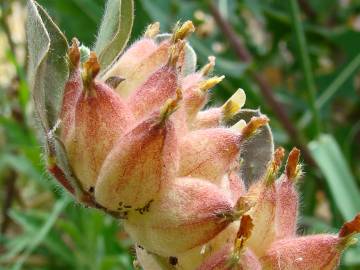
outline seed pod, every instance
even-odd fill
[[[180,253],[184,252],[207,242],[213,238],[231,223],[238,215],[232,207],[232,204],[221,190],[211,183],[195,178],[177,178],[167,184],[162,191],[158,198],[154,200],[149,208],[147,213],[130,214],[128,220],[123,221],[126,230],[135,241],[149,251],[164,256],[175,256]]]
[[[95,197],[96,201],[110,210],[122,212],[126,215],[131,211],[139,211],[147,208],[156,197],[164,184],[175,176],[178,164],[177,139],[173,123],[168,118],[174,108],[172,103],[168,101],[160,111],[153,113],[150,117],[139,124],[133,129],[122,137],[115,146],[105,161],[100,172],[95,190]]]
[[[94,80],[99,70],[96,55],[92,53],[89,60],[85,64],[82,72],[83,84],[83,90],[77,100],[75,107],[75,114],[73,131],[68,139],[64,141],[68,156],[69,161],[72,166],[77,177],[86,191],[93,191],[99,171],[103,162],[115,143],[130,125],[132,117],[126,105],[114,91],[105,84]]]

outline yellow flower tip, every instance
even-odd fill
[[[176,92],[176,96],[167,100],[160,110],[160,123],[163,123],[178,109],[179,105],[179,104],[182,99],[183,98],[181,89],[178,88]]]
[[[168,65],[172,67],[176,67],[176,66],[181,55],[185,47],[185,42],[182,40],[180,40],[174,44],[170,47],[170,54],[168,62]]]
[[[227,120],[231,119],[231,118],[239,112],[244,105],[246,100],[246,95],[243,89],[239,88],[229,99],[222,107],[223,111],[224,119]]]
[[[201,82],[199,86],[199,88],[202,92],[206,92],[221,82],[225,77],[224,75],[222,76],[215,76],[206,80]]]
[[[265,179],[266,183],[271,184],[275,181],[276,178],[282,163],[283,159],[285,155],[285,151],[283,147],[278,147],[275,151],[273,157],[273,158],[270,162],[269,166],[268,166],[266,175]]]
[[[180,40],[184,40],[186,38],[192,33],[195,31],[195,27],[192,21],[188,20],[180,26],[179,22],[175,25],[173,34],[172,38],[172,42],[175,43]]]
[[[208,63],[202,67],[202,70],[201,68],[200,73],[204,76],[208,76],[213,70],[215,66],[216,57],[214,56],[209,56],[208,59]]]
[[[289,180],[294,180],[300,176],[301,174],[301,165],[299,164],[300,154],[300,150],[294,147],[289,154],[287,162],[285,172],[286,170],[286,175]]]
[[[89,94],[93,94],[91,90],[91,86],[95,78],[99,72],[100,70],[100,65],[97,58],[96,53],[92,51],[91,53],[90,51],[90,56],[87,61],[83,64],[82,76],[84,87],[84,91]]]
[[[252,117],[251,119],[243,129],[242,132],[242,140],[245,140],[254,135],[259,129],[260,128],[265,125],[269,122],[269,119],[265,116],[262,116],[258,117]]]
[[[160,30],[160,24],[159,22],[155,22],[155,23],[148,25],[146,30],[144,34],[144,37],[147,38],[153,38],[157,35],[159,34]]]
[[[68,50],[68,55],[70,62],[72,68],[76,67],[79,65],[80,61],[80,53],[79,44],[80,44],[77,38],[73,38],[72,40],[72,44],[70,48]]]
[[[231,125],[230,129],[236,132],[241,133],[243,129],[246,125],[246,121],[242,119],[240,120],[232,126]]]

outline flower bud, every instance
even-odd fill
[[[224,176],[221,184],[221,188],[229,194],[231,199],[234,203],[236,203],[242,195],[243,196],[246,192],[246,188],[244,183],[240,176],[237,172],[236,170],[231,170],[229,173]]]
[[[200,80],[198,83],[191,85],[184,90],[184,106],[186,111],[188,124],[191,124],[195,118],[197,113],[201,110],[206,103],[208,98],[208,91],[223,80],[224,76],[218,77],[217,76],[204,80]],[[191,79],[196,80],[195,76],[196,74],[190,74],[186,79]]]
[[[129,212],[134,211],[142,212],[142,209],[146,209],[155,199],[165,183],[174,177],[178,166],[177,140],[173,124],[168,118],[174,108],[172,103],[168,102],[160,111],[153,113],[150,117],[139,124],[133,129],[122,137],[113,148],[102,166],[95,189],[95,198],[98,203],[111,210],[123,213],[126,217]]]
[[[218,127],[221,125],[222,121],[223,113],[222,108],[210,108],[210,109],[202,111],[199,112],[194,120],[193,124],[192,125],[192,129],[202,129]]]
[[[299,197],[295,185],[295,181],[297,174],[294,170],[297,170],[299,157],[300,153],[298,149],[294,148],[290,153],[288,158],[288,162],[286,168],[286,174],[281,177],[276,183],[277,195],[276,224],[276,238],[279,239],[296,236]]]
[[[211,256],[206,259],[197,270],[232,270],[237,269],[260,270],[261,266],[259,261],[252,251],[246,247],[246,243],[251,233],[253,226],[252,221],[250,216],[244,215],[241,220],[240,226],[238,230],[237,236],[235,240],[232,244],[226,244],[218,251]]]
[[[235,221],[232,223],[222,231],[215,237],[205,244],[194,248],[181,254],[177,255],[178,263],[177,265],[179,269],[186,270],[190,270],[197,269],[205,260],[221,250],[224,246],[233,244],[236,238],[239,227],[240,221]]]
[[[145,83],[135,90],[128,100],[128,104],[133,114],[137,120],[141,119],[147,116],[151,113],[159,108],[165,101],[174,96],[178,88],[177,79],[177,72],[174,66],[170,65],[165,65],[153,73],[148,79]]]
[[[285,239],[274,242],[264,257],[260,258],[265,270],[269,269],[273,270],[288,269],[297,270],[316,269],[333,270],[339,265],[340,257],[343,251],[349,246],[356,242],[354,236],[355,234],[360,232],[360,213],[353,220],[344,224],[341,229],[338,236],[329,234],[316,235]]]
[[[215,128],[213,129],[207,129],[199,130],[188,133],[186,137],[181,140],[179,148],[180,150],[180,161],[179,176],[188,176],[201,178],[216,182],[220,181],[222,177],[236,160],[240,150],[240,134],[234,132],[229,129],[223,128]]]
[[[222,193],[220,189],[211,183],[195,178],[177,178],[166,184],[158,198],[154,200],[146,213],[130,214],[128,220],[124,221],[125,229],[135,241],[149,251],[164,256],[175,256],[180,253],[184,252],[207,242],[213,238],[231,223],[236,217],[236,213],[226,195]]]
[[[63,142],[65,142],[68,140],[69,136],[74,129],[75,113],[75,106],[79,97],[82,92],[83,86],[81,75],[81,71],[79,66],[80,62],[80,53],[77,40],[73,38],[73,42],[68,52],[68,56],[71,68],[68,81],[67,81],[65,86],[62,104],[60,116],[61,122],[61,131],[60,136]]]
[[[147,81],[150,76],[157,70],[168,62],[174,48],[175,47],[179,49],[179,46],[191,31],[189,23],[184,23],[181,27],[176,30],[171,39],[165,40],[158,44],[153,40],[146,37],[136,43],[127,51],[124,54],[103,77],[105,80],[112,76],[122,76],[126,80],[116,88],[116,92],[122,96],[127,97]],[[179,56],[183,50],[178,51]],[[131,65],[127,65],[128,61]]]
[[[248,245],[258,257],[263,255],[267,249],[275,239],[275,226],[276,204],[276,200],[277,196],[276,192],[276,188],[274,183],[276,175],[281,165],[281,161],[283,157],[284,150],[280,148],[275,151],[273,161],[269,164],[267,172],[264,178],[261,182],[256,183],[251,186],[247,195],[248,199],[256,205],[250,210],[250,214],[253,220],[254,227],[251,236],[248,240]]]
[[[180,142],[180,163],[179,176],[188,176],[201,178],[218,183],[226,172],[233,166],[239,155],[240,148],[240,144],[246,139],[259,127],[266,123],[263,118],[259,117],[257,118],[253,118],[240,133],[230,129],[224,128],[201,129],[188,133],[186,137]]]
[[[131,122],[131,115],[126,105],[114,91],[105,84],[95,81],[98,70],[98,66],[96,57],[93,53],[89,60],[85,63],[82,71],[83,89],[76,102],[74,110],[74,126],[70,138],[63,140],[68,154],[69,161],[74,170],[75,174],[82,184],[84,190],[92,192],[95,185],[98,174],[103,162],[115,143],[128,127]],[[65,111],[69,103],[64,102],[63,107]]]
[[[228,120],[230,119],[239,112],[245,103],[246,97],[245,93],[242,89],[238,89],[221,108],[213,108],[205,111],[199,112],[193,124],[193,128],[196,129],[216,127],[220,126],[223,120]]]

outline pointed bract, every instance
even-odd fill
[[[146,208],[149,204],[156,199],[163,185],[174,177],[176,172],[178,163],[177,144],[176,134],[172,122],[168,119],[163,123],[159,112],[155,112],[150,118],[144,121],[128,132],[118,141],[106,159],[99,175],[95,190],[95,198],[97,202],[111,210],[125,213],[126,216],[129,211],[141,211]]]

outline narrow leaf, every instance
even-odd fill
[[[36,111],[43,127],[47,133],[55,124],[57,120],[61,104],[62,96],[66,80],[68,76],[68,69],[66,60],[66,56],[68,45],[65,37],[43,8],[41,8],[38,4],[31,0],[28,3],[28,11],[27,30],[29,57],[29,78],[30,84],[33,94]]]
[[[129,39],[131,32],[133,24],[134,14],[134,2],[131,0],[109,0],[106,5],[106,7],[102,22],[99,31],[97,39],[95,46],[95,51],[99,57],[99,61],[102,68],[104,70],[110,66],[113,62],[118,57],[125,47]]]
[[[324,175],[334,199],[342,215],[345,220],[352,220],[360,210],[360,195],[355,180],[335,139],[330,135],[325,134],[320,136],[318,140],[310,143],[309,148],[314,158]]]

